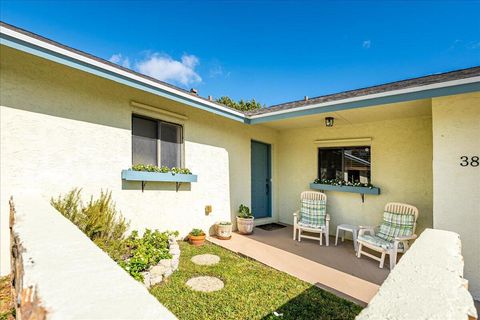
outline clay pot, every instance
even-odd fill
[[[190,244],[194,245],[195,246],[199,246],[203,245],[205,241],[206,235],[194,236],[190,234],[189,235],[189,240]]]

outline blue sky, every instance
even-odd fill
[[[76,1],[2,1],[0,5],[1,20],[95,55],[146,73],[187,89],[195,86],[202,96],[212,95],[216,97],[227,95],[236,99],[253,97],[268,105],[331,93],[440,72],[480,65],[480,1],[373,2],[269,1]]]

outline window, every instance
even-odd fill
[[[140,164],[147,164],[159,166],[166,166],[170,168],[175,167],[182,167],[183,141],[183,127],[179,125],[171,123],[134,115],[132,118],[132,159],[133,165]]]
[[[352,147],[330,148],[319,148],[318,155],[318,176],[320,180],[340,180],[354,183],[358,182],[366,184],[370,183],[370,169],[371,165],[370,160],[370,154],[371,150],[370,146],[365,146],[361,147]]]

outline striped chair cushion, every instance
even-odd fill
[[[315,228],[323,228],[326,224],[326,201],[322,200],[301,200],[300,218],[299,225],[306,227]]]
[[[394,240],[395,237],[402,236],[409,236],[413,234],[413,230],[415,221],[415,216],[413,215],[392,213],[390,212],[384,212],[383,221],[376,236],[382,239],[390,242]]]
[[[393,242],[387,241],[377,236],[373,236],[368,234],[363,234],[365,235],[361,235],[358,237],[358,241],[363,242],[365,242],[372,245],[376,247],[379,247],[384,249],[389,250],[393,248],[394,244]]]

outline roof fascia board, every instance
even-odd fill
[[[434,88],[425,90],[427,86],[421,86],[422,90],[411,91],[403,90],[399,90],[388,95],[383,94],[376,97],[373,95],[324,103],[306,107],[289,109],[250,117],[250,124],[257,124],[274,121],[304,116],[366,107],[423,99],[480,91],[480,77],[467,78],[470,80],[475,79],[474,81],[466,81],[458,83],[454,85]],[[406,91],[408,92],[398,93],[401,91]]]
[[[134,88],[152,93],[184,104],[238,121],[243,122],[248,122],[244,114],[214,104],[210,104],[202,99],[191,95],[157,83],[111,66],[53,45],[14,31],[4,27],[0,27],[0,44],[55,62],[102,77]]]

